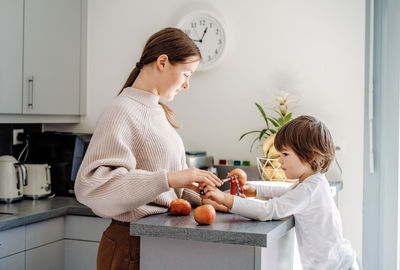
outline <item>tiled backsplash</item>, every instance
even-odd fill
[[[0,124],[0,155],[12,155],[16,158],[18,158],[18,156],[22,150],[24,146],[24,144],[13,145],[13,130],[16,129],[23,129],[25,133],[34,133],[38,132],[38,133],[42,132],[42,124]]]

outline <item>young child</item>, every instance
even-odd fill
[[[275,147],[281,154],[279,161],[288,179],[298,179],[298,183],[287,188],[247,184],[243,187],[246,196],[264,197],[273,198],[266,201],[250,200],[225,193],[214,187],[208,186],[204,189],[205,193],[204,198],[208,198],[226,206],[231,212],[252,219],[263,221],[275,219],[279,219],[293,215],[295,219],[295,228],[302,265],[304,270],[314,269],[319,270],[356,270],[361,269],[354,251],[349,241],[343,238],[341,219],[331,194],[328,182],[324,174],[334,158],[335,151],[331,134],[324,124],[311,116],[301,116],[285,124],[277,133],[275,139]]]

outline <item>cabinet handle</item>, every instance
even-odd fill
[[[29,100],[28,107],[31,107],[33,110],[33,98],[34,90],[33,92],[34,88],[34,77],[32,76],[28,79],[29,85]]]

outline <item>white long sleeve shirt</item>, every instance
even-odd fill
[[[293,215],[295,220],[295,228],[302,265],[304,270],[347,270],[351,268],[355,261],[355,254],[349,241],[343,238],[341,218],[331,195],[328,182],[324,174],[317,173],[305,179],[305,180],[293,189],[290,187],[256,186],[257,193],[257,197],[275,197],[267,201],[249,200],[235,196],[231,212],[252,219],[263,221],[283,218]]]

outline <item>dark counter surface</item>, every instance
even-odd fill
[[[193,210],[189,216],[174,216],[168,213],[149,216],[131,223],[130,228],[131,235],[166,238],[182,240],[187,240],[228,244],[236,244],[250,246],[267,247],[269,243],[277,240],[286,234],[294,225],[294,218],[290,217],[283,220],[263,222],[251,220],[234,214],[217,212],[215,220],[211,225],[198,225],[194,219]]]
[[[37,200],[29,200],[27,199],[9,204],[0,203],[0,231],[49,219],[69,214],[73,215],[92,216],[96,216],[90,208],[81,204],[73,197],[56,197]]]

